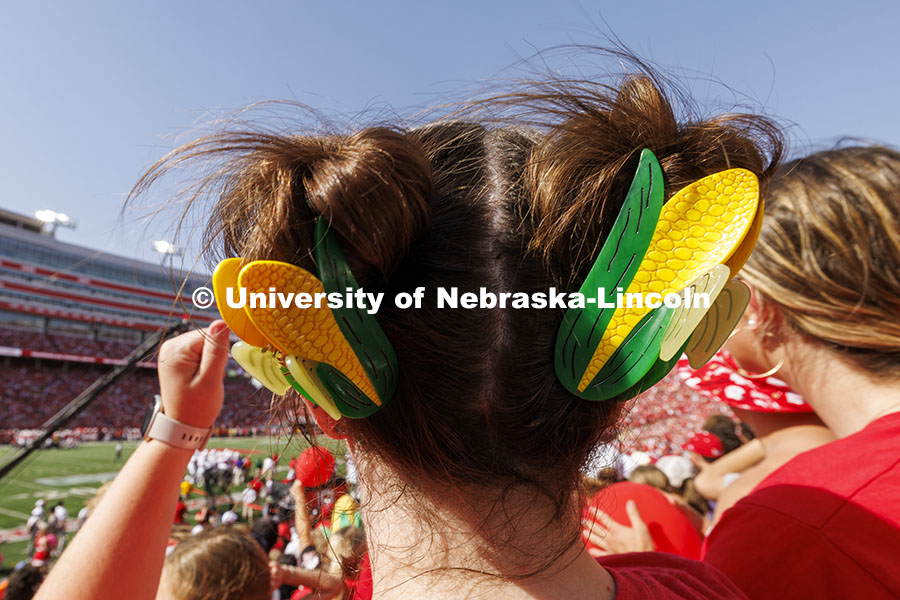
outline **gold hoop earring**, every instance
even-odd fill
[[[784,358],[782,358],[777,365],[769,370],[762,373],[756,374],[752,374],[740,367],[737,368],[737,372],[742,376],[749,379],[763,379],[771,376],[778,372],[782,367],[784,363]]]

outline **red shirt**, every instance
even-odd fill
[[[371,600],[373,593],[372,573],[368,553],[363,558],[360,567],[360,571],[356,580],[347,580],[346,585],[349,592],[348,596],[349,600]]]
[[[616,585],[615,600],[745,600],[745,596],[722,574],[715,569],[703,563],[660,552],[649,552],[617,555],[602,557],[596,560],[612,575]],[[372,579],[367,554],[360,568],[360,575],[354,587],[350,587],[352,600],[369,600],[372,596]]]
[[[719,600],[746,599],[745,595],[721,573],[705,564],[700,562],[661,552],[647,552],[615,555],[599,558],[598,562],[612,575],[616,585],[615,600]]]
[[[859,432],[797,456],[762,482],[752,493],[726,512],[707,540],[705,560],[723,571],[752,598],[775,600],[782,598],[857,598],[871,599],[900,597],[900,491],[900,413],[894,413],[877,420]]]

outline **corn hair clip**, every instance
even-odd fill
[[[285,295],[303,293],[314,294],[345,293],[359,288],[336,239],[323,219],[317,219],[315,227],[316,244],[313,253],[318,276],[292,264],[275,261],[245,261],[239,257],[221,261],[213,273],[213,286],[220,313],[231,329],[241,340],[232,346],[232,356],[247,372],[275,394],[282,395],[292,388],[325,411],[334,419],[367,417],[379,410],[393,396],[397,383],[397,358],[392,346],[375,319],[364,308],[343,306],[333,309],[325,305],[307,308],[274,306],[254,307],[249,303],[240,309],[231,308],[226,301],[228,288],[244,288],[248,297],[255,293],[269,294],[273,290]]]
[[[640,155],[638,169],[608,236],[579,291],[587,298],[598,299],[582,308],[567,309],[556,339],[555,367],[558,378],[571,393],[590,401],[631,398],[656,383],[670,371],[682,353],[687,352],[691,366],[700,367],[720,348],[739,320],[749,300],[748,287],[733,278],[749,256],[759,234],[763,212],[756,175],[744,169],[728,169],[703,178],[683,188],[664,203],[664,183],[662,169],[653,153],[645,148]],[[675,307],[664,305],[650,309],[643,302],[614,306],[619,292],[645,296],[650,293],[680,295],[681,303]],[[697,294],[708,294],[709,303],[696,302]]]

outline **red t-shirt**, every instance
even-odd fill
[[[725,513],[706,541],[705,560],[725,573],[753,599],[776,600],[780,598],[900,598],[900,454],[900,412],[879,419],[857,433],[799,455],[767,478],[750,494]]]
[[[598,562],[612,575],[616,585],[615,600],[727,600],[738,599],[743,600],[747,597],[723,574],[706,564],[674,555],[660,552],[648,552],[615,555],[599,558]]]
[[[720,572],[706,564],[662,552],[648,552],[617,555],[598,558],[597,562],[609,571],[616,584],[616,600],[746,600],[745,596]],[[351,600],[370,600],[372,596],[372,578],[367,554],[360,568],[360,575],[350,594]]]
[[[348,600],[371,600],[373,593],[372,573],[368,553],[363,558],[360,567],[359,575],[356,580],[349,580],[345,582],[349,592]]]

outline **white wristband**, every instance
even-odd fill
[[[187,449],[200,449],[205,446],[212,432],[212,428],[197,428],[182,423],[167,416],[158,411],[144,438],[158,440],[175,447]]]

